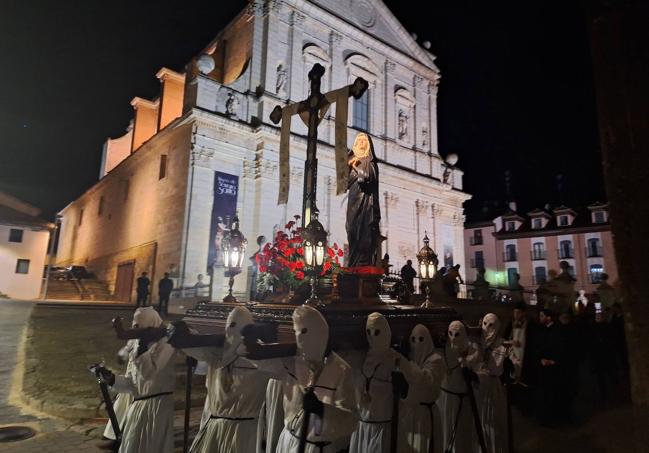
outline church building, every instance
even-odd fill
[[[271,240],[275,232],[302,211],[303,168],[306,156],[307,128],[299,119],[292,120],[290,142],[290,189],[287,204],[278,205],[280,127],[268,118],[274,107],[302,101],[309,95],[308,73],[316,62],[325,68],[321,89],[324,93],[350,84],[359,76],[370,83],[362,98],[348,98],[348,147],[361,130],[371,137],[380,168],[381,232],[387,239],[381,244],[395,271],[416,255],[426,232],[440,260],[440,265],[465,264],[463,203],[471,197],[462,191],[462,171],[440,155],[437,144],[437,98],[440,76],[434,56],[407,31],[380,0],[252,0],[180,73],[164,67],[157,73],[161,92],[156,99],[133,98],[134,117],[125,135],[105,142],[99,181],[61,211],[62,220],[57,257],[58,265],[84,265],[107,284],[118,300],[134,300],[134,278],[146,271],[154,283],[168,271],[178,287],[208,286],[212,300],[221,300],[228,286],[219,257],[219,240],[236,213],[248,242],[247,256],[257,251],[256,239],[261,235]],[[334,153],[336,108],[330,108],[318,126],[317,206],[331,243],[345,244],[346,194],[337,195]],[[234,292],[239,299],[248,300],[251,268],[245,266],[235,281]]]

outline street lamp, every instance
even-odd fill
[[[235,215],[232,222],[230,230],[225,232],[221,241],[224,265],[226,269],[225,276],[229,278],[229,289],[228,294],[223,298],[223,302],[230,303],[236,303],[237,299],[233,296],[232,291],[235,276],[240,273],[244,257],[247,241],[243,234],[239,231],[239,217]]]
[[[425,301],[422,305],[423,308],[432,308],[432,303],[430,300],[430,284],[437,271],[438,261],[437,255],[429,245],[430,241],[426,232],[423,239],[424,245],[416,255],[419,265],[419,271],[420,279],[425,289],[426,295]]]
[[[325,258],[328,234],[325,230],[323,226],[318,220],[319,212],[315,204],[311,213],[311,219],[303,233],[303,248],[304,252],[303,257],[305,265],[305,271],[311,278],[311,296],[305,301],[305,305],[321,305],[321,302],[317,295],[316,289],[317,285],[317,278],[322,270]]]

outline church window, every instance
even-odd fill
[[[10,229],[9,240],[9,242],[20,243],[24,242],[23,241],[23,230],[21,229]]]
[[[600,264],[594,264],[590,266],[590,271],[591,283],[599,283],[601,282],[601,278],[603,271],[603,266]]]
[[[364,94],[358,99],[354,98],[353,103],[353,127],[365,131],[369,131],[369,90],[366,90]]]
[[[166,177],[167,167],[167,155],[163,153],[160,157],[159,178],[159,180],[163,179]]]
[[[29,270],[30,260],[26,259],[18,259],[17,261],[15,273],[20,274],[28,274]]]

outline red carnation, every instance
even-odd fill
[[[333,258],[335,256],[335,252],[331,248],[327,248],[327,252],[329,256],[329,257]]]
[[[267,267],[263,265],[260,265],[259,267],[259,271],[263,273],[267,271]]]
[[[304,254],[304,251],[303,247],[301,247],[297,249],[297,254],[301,256],[305,255]]]
[[[326,271],[330,270],[332,266],[330,261],[326,261],[323,266],[323,270]]]
[[[295,275],[295,278],[298,280],[303,280],[305,276],[304,272],[300,271],[297,271]]]
[[[340,257],[342,257],[344,253],[342,249],[338,249],[337,255]]]
[[[333,249],[336,250],[338,250],[339,247],[338,247],[337,243],[334,243],[333,245]]]
[[[300,260],[295,262],[296,264],[296,268],[300,270],[304,268],[305,265],[303,261]]]

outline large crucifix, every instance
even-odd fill
[[[305,100],[284,107],[276,106],[269,116],[274,125],[282,121],[280,144],[280,184],[278,204],[287,203],[290,180],[289,146],[291,117],[297,113],[308,128],[307,147],[307,155],[305,163],[303,204],[302,211],[302,226],[306,226],[311,219],[311,214],[315,207],[317,188],[317,158],[316,154],[318,137],[317,127],[332,103],[336,103],[335,138],[335,155],[337,182],[337,195],[346,191],[348,167],[347,162],[347,109],[348,99],[350,95],[356,99],[360,98],[368,88],[368,82],[361,77],[357,77],[353,84],[327,93],[321,93],[321,79],[325,72],[325,68],[317,62],[308,74],[310,85],[310,94]]]

